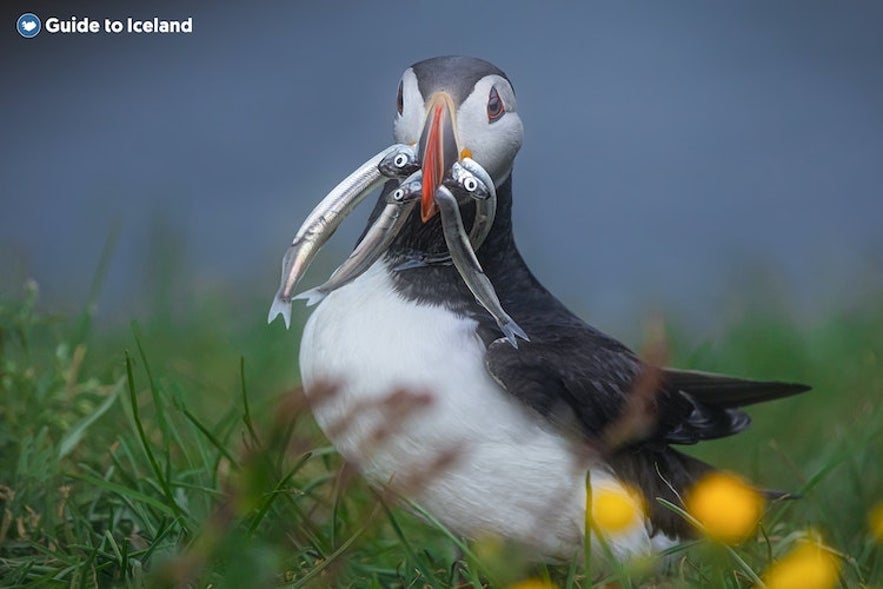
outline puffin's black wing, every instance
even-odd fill
[[[623,411],[632,384],[642,369],[637,357],[627,348],[601,333],[581,326],[563,325],[551,329],[546,325],[542,339],[533,336],[530,342],[520,342],[517,350],[502,338],[489,344],[485,360],[488,371],[503,388],[529,406],[561,427],[582,432],[589,437],[595,437]]]
[[[750,425],[750,418],[738,407],[793,395],[810,389],[800,384],[748,380],[702,372],[664,369],[655,376],[642,381],[645,368],[635,354],[621,343],[586,325],[570,325],[543,329],[543,337],[520,343],[517,350],[504,340],[493,341],[488,347],[485,364],[490,373],[504,389],[561,427],[575,431],[590,439],[597,439],[629,410],[650,411],[649,426],[632,432],[633,438],[619,441],[629,444],[692,444],[702,440],[724,437],[737,433]],[[635,405],[633,395],[644,395],[644,404]]]

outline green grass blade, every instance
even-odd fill
[[[139,440],[154,474],[158,482],[162,489],[169,506],[177,516],[184,517],[174,498],[171,490],[155,457],[143,426],[140,416],[131,358],[127,352],[125,356],[128,385],[133,417],[136,427]]]
[[[67,476],[72,478],[81,480],[95,486],[106,490],[122,497],[148,505],[165,514],[174,516],[178,513],[165,503],[130,487],[89,475],[78,473],[72,473]]]
[[[60,459],[70,454],[83,438],[88,428],[107,412],[116,400],[123,387],[125,380],[121,378],[117,381],[108,395],[105,399],[92,413],[85,417],[66,432],[59,443],[58,456]]]
[[[334,562],[349,549],[352,544],[364,533],[366,528],[363,527],[356,530],[353,535],[332,553],[326,557],[317,565],[295,583],[292,585],[292,589],[296,589],[304,586],[325,570],[328,566]]]
[[[240,355],[240,384],[244,413],[242,418],[250,437],[255,444],[260,447],[261,444],[253,424],[248,398],[248,392],[246,383],[245,366],[245,357]]]
[[[423,576],[426,583],[435,589],[442,589],[438,581],[432,571],[427,568],[424,562],[420,559],[403,533],[397,521],[389,507],[380,499],[380,503],[396,535],[404,548],[409,559],[420,571]]]
[[[308,452],[298,460],[284,477],[279,480],[258,510],[248,527],[248,532],[252,535],[271,508],[274,502],[279,496],[281,491],[290,480],[311,457],[311,453]]]
[[[132,321],[131,326],[137,349],[145,371],[148,381],[148,387],[150,391],[156,413],[157,424],[161,433],[163,434],[164,441],[168,440],[169,426],[165,416],[163,399],[156,382],[151,368],[148,362],[144,348],[141,342],[143,338],[138,322]]]
[[[241,468],[239,463],[235,456],[233,456],[220,440],[218,440],[212,432],[207,428],[187,409],[182,407],[182,413],[206,438],[222,455],[230,461],[231,465],[237,470]]]
[[[87,340],[91,332],[92,324],[97,308],[98,300],[107,276],[113,254],[116,250],[122,226],[121,222],[117,221],[113,224],[102,249],[91,283],[86,304],[80,315],[80,322],[73,341],[74,347],[83,343]]]

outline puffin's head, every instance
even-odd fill
[[[393,136],[398,143],[417,144],[418,154],[423,171],[421,214],[425,222],[436,213],[434,196],[445,174],[458,159],[469,156],[485,169],[498,187],[509,176],[514,159],[523,141],[523,127],[517,111],[514,91],[506,75],[491,63],[472,57],[451,56],[433,58],[413,64],[404,72],[398,86]]]
[[[509,176],[524,135],[511,84],[503,72],[486,61],[468,57],[438,57],[416,63],[405,71],[398,86],[394,130],[395,143],[369,159],[331,190],[304,221],[285,254],[281,281],[269,313],[270,322],[280,313],[288,326],[292,298],[306,298],[311,304],[360,275],[384,253],[409,219],[419,194],[423,223],[429,221],[443,205],[440,226],[454,265],[482,304],[497,309],[494,316],[514,346],[515,336],[526,337],[499,306],[499,302],[474,253],[493,229],[497,203],[495,191]],[[384,176],[399,181],[394,191],[385,189],[381,197],[383,206],[353,253],[325,284],[293,297],[294,288],[323,244],[357,203],[384,181]],[[456,198],[450,191],[450,185],[472,197],[475,204],[471,230],[466,234]],[[439,236],[432,225],[427,233]],[[430,263],[420,260],[416,267]]]

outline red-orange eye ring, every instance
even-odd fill
[[[497,90],[494,86],[490,91],[487,106],[487,114],[489,122],[493,122],[499,119],[506,112],[504,104]]]

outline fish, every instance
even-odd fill
[[[268,315],[268,323],[272,322],[278,315],[282,315],[286,328],[290,327],[291,302],[292,292],[297,282],[301,278],[319,250],[331,236],[346,216],[370,193],[384,182],[385,178],[378,169],[378,165],[386,156],[410,148],[403,144],[394,144],[375,155],[360,166],[330,191],[311,212],[297,232],[282,260],[282,274],[279,288],[276,293]]]
[[[417,152],[414,146],[406,145],[400,145],[398,149],[389,153],[378,164],[378,169],[380,173],[389,178],[404,178],[410,176],[420,169]]]
[[[476,202],[475,218],[469,234],[470,242],[474,251],[478,250],[484,242],[494,222],[497,205],[495,186],[489,174],[476,162],[471,158],[467,157],[454,164],[451,171],[453,180],[467,192]]]
[[[477,251],[481,246],[489,233],[494,221],[497,204],[495,186],[489,174],[476,162],[471,158],[466,157],[454,163],[444,184],[452,188],[460,188],[476,200],[475,215],[469,238],[473,251]],[[450,265],[452,261],[448,252],[434,254],[422,253],[416,253],[394,267],[394,271],[400,271],[428,266]]]
[[[306,301],[307,306],[314,306],[330,293],[354,280],[374,264],[387,249],[403,227],[421,194],[422,188],[422,170],[418,170],[401,183],[398,188],[387,195],[385,207],[349,256],[324,284],[301,293],[292,298]]]
[[[525,341],[530,341],[527,335],[503,309],[493,285],[484,272],[476,256],[464,227],[457,200],[446,185],[441,185],[434,196],[440,212],[444,237],[454,266],[475,298],[493,317],[509,343],[517,350],[519,337]]]

